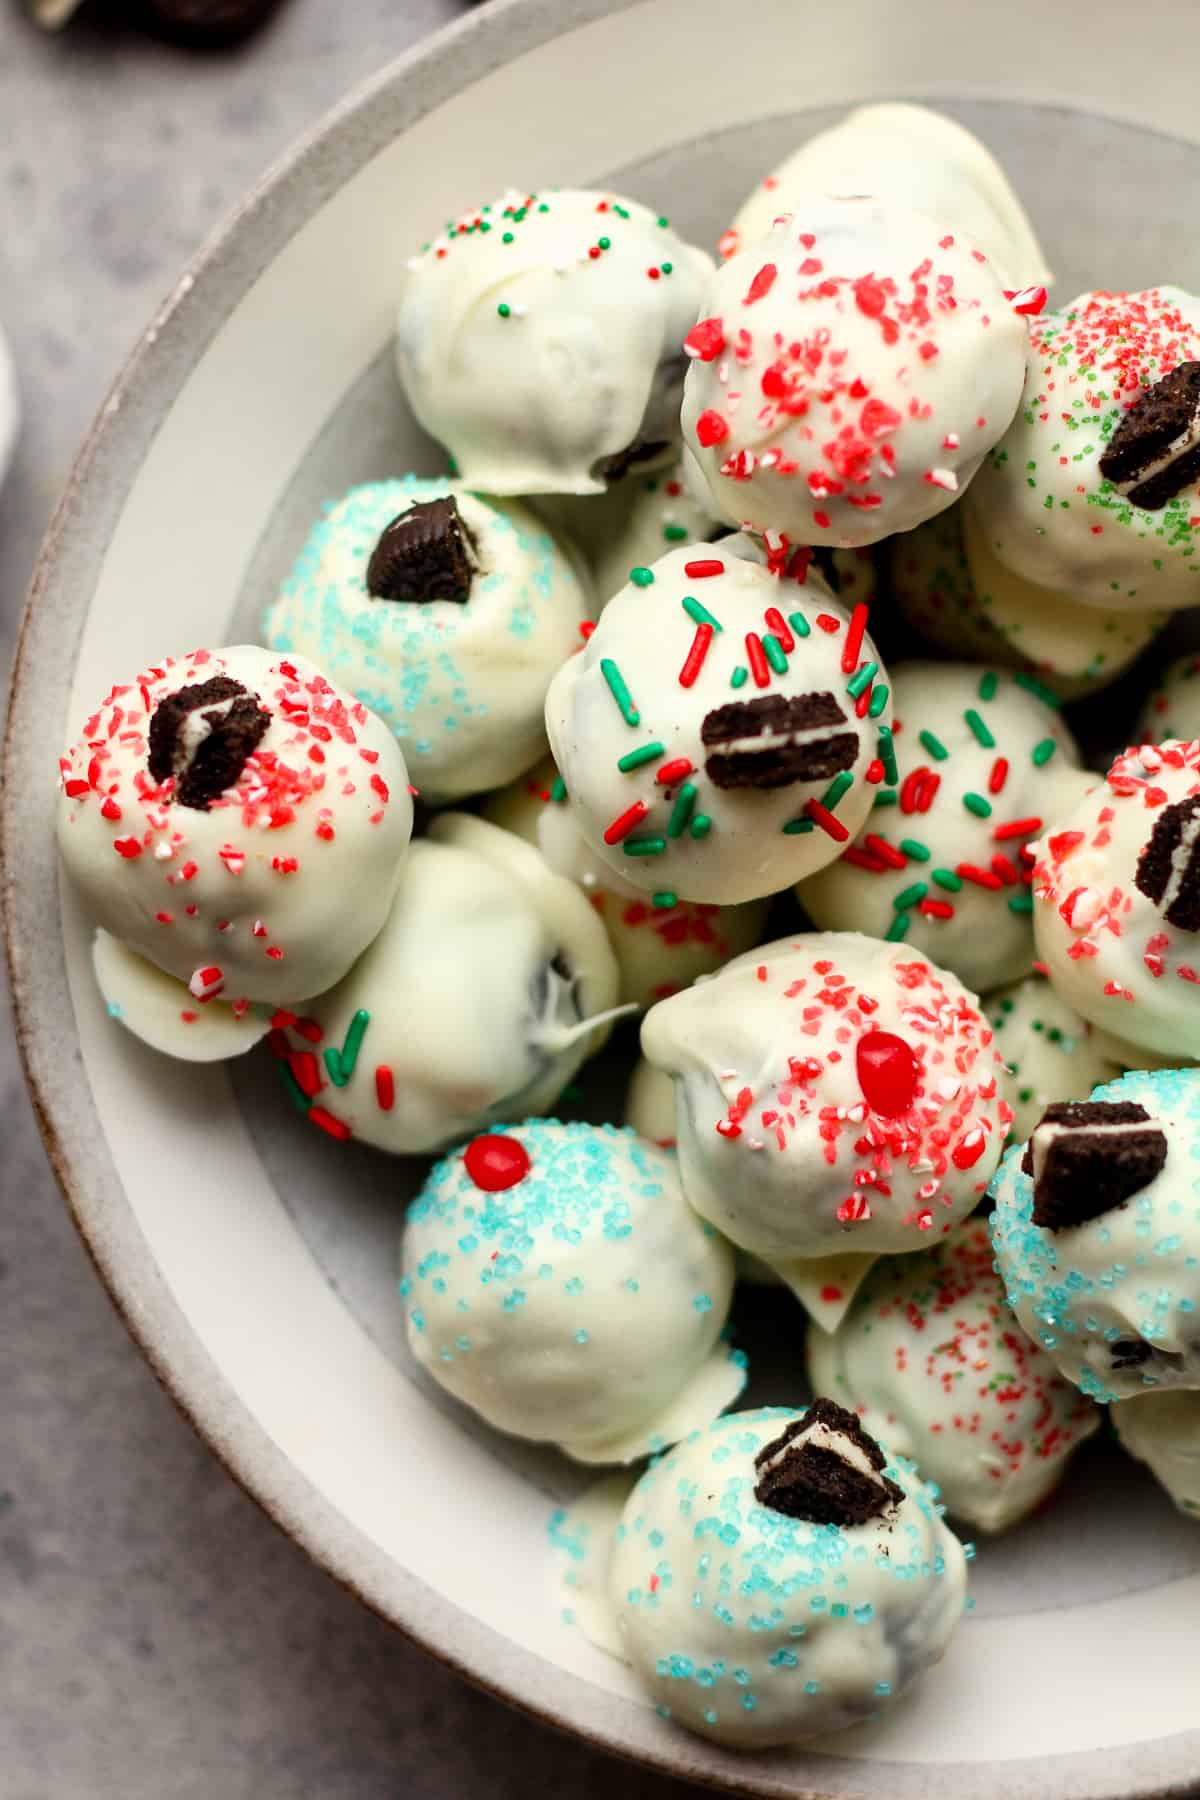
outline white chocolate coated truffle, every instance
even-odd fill
[[[893,1454],[910,1458],[936,1486],[950,1516],[991,1532],[1006,1530],[1030,1514],[1061,1480],[1072,1452],[1099,1427],[1101,1414],[1057,1370],[1047,1353],[1026,1338],[1009,1311],[993,1257],[986,1220],[972,1218],[930,1252],[878,1262],[835,1334],[810,1329],[806,1343],[812,1388],[859,1413],[866,1431],[886,1442]]]
[[[547,696],[547,723],[552,751],[586,847],[605,866],[644,891],[722,905],[759,899],[829,861],[869,814],[880,734],[890,723],[890,700],[877,652],[865,631],[865,608],[847,616],[809,567],[803,581],[772,572],[749,539],[739,536],[715,545],[678,548],[636,576],[608,605],[583,651],[562,667]]]
[[[941,1657],[965,1609],[966,1565],[962,1547],[943,1522],[939,1505],[911,1467],[889,1459],[882,1478],[894,1484],[883,1513],[859,1523],[817,1523],[779,1511],[758,1499],[762,1458],[797,1419],[785,1409],[769,1408],[722,1417],[651,1466],[626,1502],[609,1569],[610,1594],[624,1653],[660,1708],[686,1729],[736,1748],[761,1749],[836,1731],[884,1712],[913,1681]],[[870,1470],[855,1436],[816,1426],[816,1448]]]
[[[1170,285],[1135,293],[1086,292],[1064,309],[1031,319],[1024,393],[1011,426],[982,468],[967,501],[990,550],[1001,563],[1040,587],[1067,594],[1076,602],[1138,612],[1200,605],[1200,475],[1187,451],[1200,441],[1200,387],[1193,395],[1190,374],[1200,357],[1200,300]]]
[[[400,379],[417,420],[452,453],[462,481],[489,494],[598,493],[644,451],[665,452],[678,438],[678,412],[683,374],[680,343],[697,315],[712,261],[641,204],[607,192],[550,189],[531,195],[513,192],[454,223],[410,261],[398,304],[397,353]]]
[[[531,764],[545,749],[544,700],[551,676],[578,644],[589,601],[568,558],[526,507],[483,499],[449,480],[408,477],[359,486],[325,510],[266,617],[266,641],[276,652],[308,655],[388,724],[402,744],[412,779],[426,801],[438,803],[502,785]],[[438,501],[452,502],[455,516],[428,525],[431,540],[396,554],[394,582],[405,593],[415,590],[421,598],[395,598],[369,589],[368,570],[385,529],[406,516],[414,531]],[[458,597],[424,597],[431,587],[452,588]],[[386,566],[373,577],[377,585],[389,585]]]
[[[409,1212],[403,1240],[401,1286],[412,1353],[437,1384],[500,1430],[532,1441],[556,1443],[579,1462],[625,1464],[710,1420],[735,1399],[745,1381],[744,1363],[719,1342],[733,1288],[733,1254],[714,1232],[691,1214],[682,1197],[673,1157],[618,1127],[529,1120],[468,1144],[436,1166]]]
[[[1110,1416],[1123,1447],[1135,1458],[1145,1463],[1182,1513],[1200,1521],[1200,1393],[1176,1391],[1148,1393],[1113,1403]]]
[[[241,1001],[232,1004],[216,997],[199,1004],[186,987],[102,929],[93,938],[92,956],[93,972],[108,1014],[152,1049],[179,1060],[205,1063],[228,1059],[246,1053],[271,1030],[272,1008]]]
[[[1116,1078],[1132,1059],[1121,1056],[1118,1041],[1097,1030],[1073,1010],[1045,977],[1036,974],[987,995],[981,1004],[995,1031],[995,1043],[1006,1068],[1005,1092],[1013,1111],[1013,1137],[1024,1142],[1052,1103],[1087,1098],[1094,1087]]]
[[[1002,168],[974,135],[944,115],[916,105],[880,104],[856,108],[836,125],[809,139],[756,187],[739,210],[720,247],[727,256],[762,239],[779,215],[798,211],[815,195],[864,195],[919,212],[938,223],[965,233],[984,251],[1007,287],[1017,290],[1052,279],[1030,223]]]
[[[816,933],[777,942],[737,959],[716,976],[653,1008],[642,1024],[642,1050],[650,1062],[676,1077],[678,1155],[688,1201],[736,1244],[755,1253],[789,1279],[789,1264],[850,1251],[867,1255],[925,1249],[977,1205],[998,1162],[1011,1116],[1000,1085],[1002,1067],[987,1020],[957,980],[907,949],[849,933]]]
[[[655,905],[650,896],[602,863],[585,847],[553,762],[549,758],[487,801],[485,817],[539,848],[553,870],[578,884],[587,894],[606,931],[620,970],[620,1001],[645,1007],[686,987],[761,940],[769,903],[764,899],[728,907],[677,899],[670,905]]]
[[[1131,1071],[1093,1092],[1089,1101],[1041,1124],[1027,1145],[1008,1152],[990,1190],[996,1202],[991,1224],[998,1269],[1020,1325],[1082,1392],[1103,1403],[1160,1388],[1200,1389],[1200,1069]]]
[[[325,990],[336,983],[377,934],[386,918],[412,830],[412,810],[403,755],[385,724],[301,657],[280,657],[253,645],[168,658],[110,690],[61,760],[57,839],[65,867],[99,926],[187,986],[198,1004],[217,998],[289,1004]]]
[[[441,814],[427,838],[414,843],[387,920],[377,939],[341,983],[308,1007],[309,1015],[289,1030],[288,1081],[310,1102],[309,1119],[336,1139],[355,1137],[398,1155],[434,1150],[501,1119],[549,1110],[587,1056],[604,1042],[603,1023],[616,999],[617,973],[603,930],[579,890],[551,873],[534,849],[483,821],[466,815]]]
[[[951,505],[1012,421],[1024,378],[1026,329],[985,256],[967,240],[919,215],[865,199],[814,198],[718,271],[703,300],[703,316],[684,341],[690,357],[682,414],[685,461],[697,496],[736,527],[785,535],[792,544],[866,545],[912,528]]]
[[[1182,1060],[1200,1057],[1200,741],[1133,747],[1116,760],[1108,773],[1075,807],[1060,815],[1038,845],[1033,880],[1036,950],[1058,992],[1078,1013],[1106,1031],[1157,1054]]]
[[[894,669],[895,760],[869,819],[847,852],[798,887],[800,901],[818,928],[844,927],[902,943],[956,974],[975,993],[1021,977],[1033,962],[1029,843],[1097,779],[1079,769],[1075,741],[1049,698],[1022,685],[1024,678],[967,664],[900,663]]]
[[[1135,735],[1138,742],[1160,743],[1169,740],[1200,740],[1200,655],[1192,652],[1173,662],[1164,672],[1143,706]]]

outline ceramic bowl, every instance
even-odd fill
[[[39,564],[20,648],[6,750],[5,836],[9,942],[22,1048],[50,1154],[98,1267],[146,1356],[229,1469],[324,1567],[442,1659],[536,1715],[657,1766],[751,1794],[990,1797],[1146,1795],[1177,1790],[1200,1770],[1196,1701],[1200,1539],[1143,1475],[1102,1447],[1085,1454],[1056,1505],[977,1559],[976,1606],[945,1665],[882,1724],[795,1752],[739,1760],[659,1720],[627,1675],[565,1624],[547,1573],[546,1516],[582,1479],[558,1457],[498,1439],[441,1400],[408,1365],[394,1283],[399,1215],[421,1169],[315,1140],[286,1109],[262,1058],[226,1070],[160,1061],[107,1019],[89,976],[87,923],[58,881],[49,819],[57,751],[107,684],[161,652],[254,635],[265,600],[321,500],[355,480],[438,462],[403,410],[390,366],[391,309],[404,256],[447,217],[508,184],[607,182],[667,209],[683,233],[711,243],[751,183],[803,137],[858,100],[900,96],[942,103],[1000,152],[1051,251],[1061,294],[1170,279],[1200,289],[1200,254],[1186,201],[1200,183],[1191,0],[1056,7],[1032,0],[968,9],[958,0],[841,0],[836,11],[785,0],[495,0],[355,94],[268,177],[182,280],[136,349],[83,450]],[[762,1361],[773,1397],[794,1400],[798,1319],[766,1296],[750,1302],[752,1336],[782,1353]]]

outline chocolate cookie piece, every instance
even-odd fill
[[[758,1453],[754,1461],[758,1477],[754,1494],[761,1504],[786,1516],[814,1523],[852,1527],[882,1516],[905,1497],[901,1487],[882,1473],[887,1463],[879,1444],[864,1431],[856,1415],[829,1399],[817,1398],[804,1415]]]
[[[1200,477],[1200,361],[1186,361],[1143,392],[1118,425],[1099,462],[1100,472],[1133,504],[1156,511]]]
[[[1050,1105],[1030,1138],[1020,1165],[1034,1182],[1033,1224],[1055,1231],[1079,1226],[1121,1205],[1150,1184],[1164,1167],[1168,1152],[1167,1136],[1140,1104],[1130,1102],[1069,1102]]]
[[[454,495],[429,501],[417,501],[385,527],[369,559],[366,578],[367,591],[375,598],[406,603],[419,603],[436,600],[467,603],[477,565],[474,540],[459,512]]]
[[[237,783],[247,761],[269,727],[272,715],[261,706],[256,696],[231,677],[219,675],[203,683],[186,685],[159,703],[149,723],[148,770],[158,783],[175,777],[174,801],[196,810],[207,810],[214,800]],[[198,713],[207,729],[196,733],[194,741],[189,741],[188,720]]]
[[[1167,922],[1181,930],[1191,932],[1200,931],[1200,798],[1198,794],[1167,807],[1159,813],[1151,836],[1140,854],[1134,879],[1136,887],[1159,908]]]
[[[832,692],[821,692],[798,696],[768,695],[748,701],[729,703],[707,714],[701,725],[701,741],[710,752],[704,765],[709,779],[719,788],[777,789],[798,782],[823,781],[854,765],[860,742],[855,730],[837,731],[836,726],[847,724],[847,717]]]

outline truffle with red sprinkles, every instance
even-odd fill
[[[697,496],[732,525],[785,537],[791,544],[861,546],[913,528],[953,503],[1009,426],[1021,394],[1027,326],[982,252],[959,232],[871,198],[809,198],[759,242],[721,267],[705,295],[702,318],[685,339],[690,365],[682,413],[684,454]]]
[[[1076,602],[1129,611],[1185,608],[1200,602],[1200,389],[1191,376],[1200,370],[1200,300],[1175,286],[1128,293],[1086,292],[1064,309],[1031,320],[1025,392],[1010,428],[995,448],[972,488],[968,504],[994,557],[1032,583],[1068,594]]]
[[[396,343],[400,380],[418,421],[451,452],[464,483],[489,494],[597,494],[631,469],[669,460],[679,437],[678,415],[685,364],[679,345],[696,317],[712,261],[642,204],[609,192],[550,189],[532,194],[514,190],[453,222],[409,262],[399,301]]]
[[[418,1363],[443,1389],[501,1431],[535,1442],[555,1443],[580,1462],[622,1464],[663,1448],[708,1422],[736,1398],[745,1381],[744,1360],[721,1341],[733,1287],[733,1259],[727,1243],[687,1209],[673,1157],[622,1128],[530,1119],[477,1138],[434,1168],[408,1214],[403,1240],[401,1291],[410,1349]]]
[[[868,1432],[883,1438],[896,1454],[912,1458],[937,1486],[950,1515],[993,1533],[1010,1528],[1032,1512],[1059,1483],[1072,1451],[1097,1429],[1101,1414],[1058,1371],[1048,1355],[1024,1335],[1011,1314],[997,1275],[986,1221],[974,1218],[929,1252],[877,1263],[836,1333],[809,1330],[807,1362],[814,1389],[856,1410]]]
[[[1037,951],[1057,991],[1084,1019],[1158,1056],[1189,1060],[1200,1057],[1200,740],[1131,747],[1114,762],[1106,778],[1039,836],[1032,886]]]
[[[371,942],[387,916],[412,831],[412,804],[403,754],[383,722],[304,659],[243,646],[164,659],[110,690],[60,761],[58,843],[65,868],[102,930],[181,983],[180,1026],[218,998],[239,1016],[253,1003],[290,1004],[332,987]],[[188,1056],[188,1033],[181,1029],[175,1054]],[[137,1007],[121,1016],[137,1031]],[[164,1048],[161,1016],[153,1037]]]
[[[290,1098],[313,1125],[334,1139],[356,1138],[397,1155],[435,1150],[501,1119],[549,1110],[588,1055],[600,1048],[617,994],[617,970],[601,925],[578,889],[552,874],[535,849],[494,826],[466,814],[442,813],[428,838],[414,842],[387,920],[373,944],[338,985],[307,1007],[305,1017],[282,1019],[271,1039]]]
[[[847,612],[834,601],[806,551],[794,553],[738,535],[713,546],[680,547],[642,571],[609,604],[582,652],[558,671],[547,697],[547,722],[551,746],[582,841],[597,861],[643,891],[721,905],[760,899],[830,861],[862,824],[884,772],[879,750],[891,721],[887,673],[867,632],[867,607]]]
[[[1032,963],[1031,843],[1097,779],[1078,768],[1078,750],[1053,698],[1033,679],[964,664],[908,663],[895,668],[896,721],[870,818],[839,859],[801,884],[798,897],[819,928],[847,927],[905,945],[928,956],[978,992],[1018,978]]]
[[[717,976],[653,1008],[642,1025],[642,1048],[649,1061],[676,1078],[678,1154],[688,1201],[738,1245],[761,1257],[789,1281],[796,1264],[846,1251],[874,1255],[926,1248],[979,1203],[999,1159],[1011,1117],[990,1025],[958,980],[905,949],[850,933],[830,932],[779,941],[735,960]]]

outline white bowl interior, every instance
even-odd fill
[[[107,1020],[90,978],[87,923],[69,892],[60,896],[72,1019],[62,1011],[56,952],[35,951],[29,923],[49,905],[49,862],[14,870],[17,986],[31,1063],[78,1212],[126,1311],[173,1385],[241,1475],[317,1553],[385,1610],[500,1690],[581,1729],[689,1772],[791,1794],[809,1781],[876,1794],[1045,1792],[1046,1758],[1056,1758],[1055,1794],[1147,1793],[1195,1765],[1194,1619],[1200,1599],[1200,1537],[1139,1471],[1102,1445],[1082,1455],[1058,1504],[979,1556],[974,1587],[979,1602],[944,1667],[884,1723],[803,1752],[740,1763],[658,1722],[626,1674],[562,1621],[547,1573],[546,1514],[582,1480],[559,1456],[501,1440],[444,1402],[409,1366],[393,1279],[399,1216],[424,1167],[326,1143],[288,1109],[265,1054],[227,1072],[162,1062]],[[841,7],[838,28],[794,0],[743,4],[735,31],[714,0],[651,0],[549,37],[548,8],[517,0],[427,69],[424,96],[398,82],[329,129],[324,144],[284,178],[281,220],[265,204],[235,232],[149,357],[153,379],[106,428],[125,456],[99,457],[82,499],[91,527],[67,526],[25,655],[14,713],[44,784],[57,744],[109,682],[166,650],[256,636],[263,605],[323,499],[366,477],[437,465],[436,453],[405,415],[389,364],[391,301],[404,255],[444,218],[507,183],[603,181],[666,208],[683,233],[711,243],[753,179],[852,100],[881,96],[936,99],[999,152],[1049,249],[1063,300],[1088,285],[1200,284],[1200,249],[1180,228],[1179,200],[1200,185],[1193,98],[1168,57],[1156,64],[1155,114],[1176,136],[1131,121],[1121,40],[1129,27],[1148,43],[1173,10],[1157,0],[1133,20],[1113,10],[1108,49],[1024,1],[971,13],[938,1],[899,12],[876,0]],[[783,1301],[750,1290],[738,1316],[756,1363],[755,1395],[787,1402],[800,1396],[800,1319]],[[67,708],[37,709],[56,646],[47,613],[72,576],[90,592]],[[396,93],[395,125],[431,107],[390,142],[380,110]],[[40,793],[24,822],[46,817]]]

